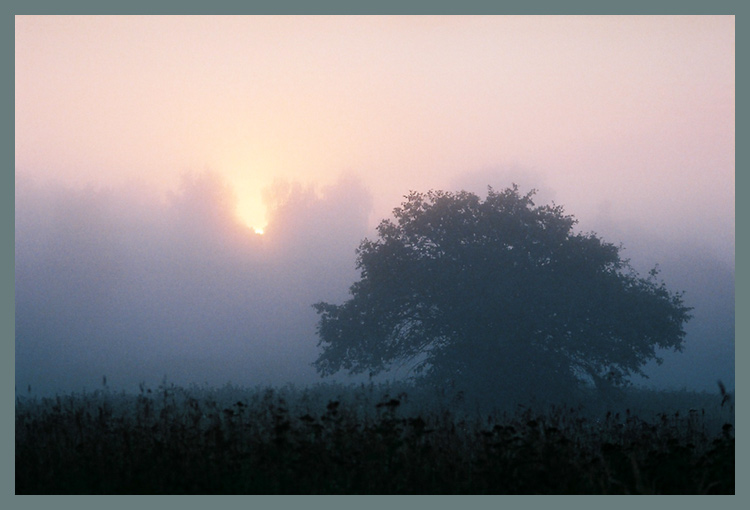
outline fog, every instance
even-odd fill
[[[577,228],[624,247],[624,254],[643,275],[658,263],[668,287],[695,308],[682,354],[664,353],[665,362],[636,384],[715,390],[717,378],[734,387],[735,18],[727,16],[15,16],[15,381],[19,392],[48,393],[97,389],[106,375],[109,388],[159,384],[164,377],[177,384],[303,384],[320,380],[310,365],[318,354],[314,302],[342,303],[356,279],[355,249],[411,190],[473,191],[484,197],[489,185],[501,190],[516,182],[522,191],[538,188],[537,204],[556,202],[580,220]]]
[[[234,191],[216,172],[185,173],[179,187],[164,195],[137,185],[114,187],[73,187],[37,180],[17,170],[15,189],[15,319],[16,391],[41,395],[101,388],[105,376],[109,388],[135,390],[141,382],[154,387],[164,379],[175,384],[308,384],[321,380],[310,365],[317,358],[316,315],[311,305],[320,300],[339,304],[346,299],[349,286],[356,280],[355,249],[365,236],[374,237],[373,195],[362,181],[352,174],[343,174],[334,185],[316,186],[278,180],[263,193],[269,223],[261,236],[237,219]],[[624,244],[624,254],[642,274],[658,263],[669,289],[685,291],[685,303],[695,308],[687,329],[684,353],[664,353],[665,364],[649,366],[650,379],[633,379],[638,385],[715,391],[718,378],[734,389],[734,266],[683,237],[654,236],[640,224],[616,221],[604,214],[581,221],[581,227],[594,230],[607,241]],[[454,186],[485,194],[488,183],[499,189],[516,182],[526,191],[528,181],[539,187],[538,204],[555,200],[556,192],[532,174],[521,171],[492,175],[457,180]],[[353,380],[341,374],[335,381]]]
[[[112,386],[131,387],[141,381],[153,384],[165,376],[172,382],[263,384],[312,381],[316,376],[309,365],[316,353],[314,300],[341,300],[354,278],[354,249],[366,230],[370,197],[357,181],[344,179],[334,186],[319,191],[279,182],[269,195],[271,221],[262,237],[235,220],[232,193],[214,174],[186,176],[181,189],[166,199],[145,198],[136,190],[78,190],[38,186],[29,180],[16,179],[16,382],[19,387],[50,391],[95,389],[105,374]]]

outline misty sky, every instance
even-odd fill
[[[625,246],[624,254],[643,273],[658,262],[669,288],[686,291],[685,303],[695,307],[684,354],[669,357],[646,384],[714,390],[717,378],[734,387],[735,149],[735,17],[15,17],[15,158],[16,384],[46,391],[94,390],[105,373],[114,386],[157,381],[255,384],[314,381],[316,349],[314,301],[342,302],[356,277],[354,249],[409,191],[503,188],[516,181],[523,191],[538,187],[538,203],[555,201],[580,220],[579,228]]]

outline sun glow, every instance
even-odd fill
[[[253,200],[238,200],[235,214],[239,221],[257,234],[262,234],[266,226],[265,213],[265,208]]]
[[[248,172],[244,175],[238,176],[230,172],[225,172],[224,177],[233,189],[235,200],[235,212],[236,216],[240,222],[259,235],[263,234],[267,223],[266,216],[266,208],[263,201],[262,194],[259,190],[263,189],[267,184],[259,179],[254,180],[247,176]]]

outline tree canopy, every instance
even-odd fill
[[[318,331],[321,353],[314,365],[323,376],[340,371],[375,374],[399,364],[409,366],[415,374],[441,384],[450,383],[510,397],[553,394],[591,381],[599,387],[626,384],[633,374],[645,375],[642,368],[650,359],[659,362],[658,349],[682,349],[690,309],[683,304],[681,293],[672,293],[657,278],[656,268],[643,279],[620,254],[621,248],[603,241],[593,233],[574,233],[575,219],[557,205],[534,205],[534,190],[523,196],[515,185],[498,193],[490,187],[485,201],[472,192],[412,192],[377,229],[379,239],[362,241],[357,251],[357,265],[362,278],[351,286],[349,299],[340,305],[321,302],[314,305],[319,315]]]

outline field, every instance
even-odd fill
[[[153,390],[144,388],[137,394],[116,393],[108,390],[46,398],[17,396],[15,414],[15,485],[17,494],[735,494],[734,406],[730,395],[630,390],[608,407],[578,405],[484,411],[467,401],[395,384],[348,386],[328,384],[305,388],[176,387],[165,383]]]

